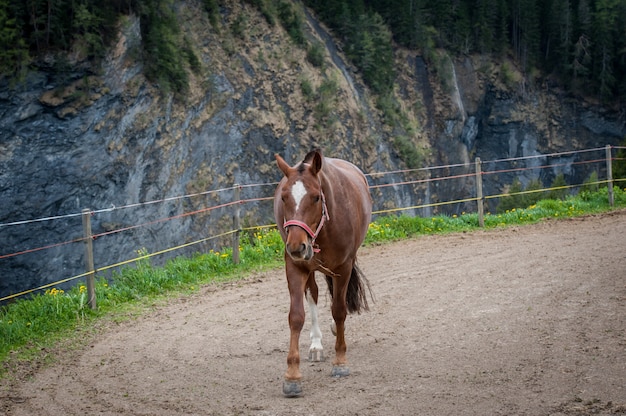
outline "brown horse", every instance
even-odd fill
[[[332,300],[333,331],[336,337],[332,376],[341,377],[349,375],[346,356],[346,344],[344,336],[344,324],[347,314],[368,309],[365,289],[370,286],[356,265],[356,254],[366,235],[371,218],[372,204],[367,181],[362,172],[354,165],[344,160],[323,157],[319,150],[309,152],[302,162],[292,168],[281,156],[276,155],[277,164],[284,175],[276,190],[274,198],[274,213],[285,247],[285,266],[290,299],[289,323],[290,331],[290,343],[283,392],[286,397],[296,397],[302,395],[299,346],[299,337],[305,320],[304,299],[306,295],[312,322],[309,356],[310,361],[323,361],[322,335],[319,328],[317,311],[318,289],[315,279],[315,272],[319,271],[325,275]]]

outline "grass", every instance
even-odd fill
[[[603,188],[596,192],[582,192],[578,195],[568,197],[563,200],[549,199],[542,200],[526,208],[512,208],[502,213],[496,214],[486,213],[484,217],[485,229],[515,225],[531,224],[547,218],[565,218],[610,211],[607,188]],[[380,217],[370,224],[369,231],[365,241],[366,244],[388,241],[396,241],[421,235],[457,232],[464,232],[479,229],[478,213],[463,213],[459,215],[440,215],[428,218],[418,217],[398,216]],[[626,190],[614,186],[614,199],[615,207],[626,207]]]
[[[95,312],[88,307],[85,284],[80,284],[67,291],[54,288],[28,298],[23,298],[0,309],[0,378],[6,374],[10,361],[42,360],[47,350],[61,341],[75,338],[80,344],[80,337],[102,319],[118,320],[141,314],[145,309],[172,296],[179,296],[195,292],[203,285],[245,277],[254,271],[282,267],[283,245],[277,230],[266,230],[244,233],[241,239],[239,264],[233,264],[232,249],[172,259],[162,267],[153,266],[145,249],[138,250],[139,259],[133,267],[127,267],[114,274],[110,280],[100,279],[96,285],[98,308]],[[485,229],[534,223],[546,218],[565,218],[609,211],[607,188],[593,192],[584,191],[577,196],[561,200],[547,199],[525,208],[512,208],[500,214],[485,214]],[[477,214],[465,213],[451,216],[441,215],[429,218],[398,216],[379,217],[370,225],[365,245],[377,244],[423,235],[471,231],[479,228]],[[614,187],[615,208],[626,207],[626,189]]]

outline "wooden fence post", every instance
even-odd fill
[[[90,308],[94,310],[97,308],[96,302],[95,285],[95,273],[93,251],[93,240],[91,226],[91,210],[87,208],[82,210],[82,220],[84,237],[85,247],[85,266],[87,274],[86,277],[86,282],[88,301]]]
[[[234,215],[233,216],[233,225],[235,232],[233,235],[233,264],[239,264],[240,258],[239,248],[240,242],[240,193],[241,189],[239,184],[234,184],[234,195],[233,199],[235,203]]]
[[[612,165],[612,155],[611,146],[607,144],[606,149],[606,159],[607,175],[608,197],[610,207],[613,208],[614,206],[613,182]]]
[[[475,161],[476,179],[477,206],[479,226],[484,228],[484,218],[483,195],[483,189],[481,167],[481,160],[477,157]]]

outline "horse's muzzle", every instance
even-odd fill
[[[308,243],[304,243],[296,244],[292,246],[286,244],[286,250],[290,257],[295,261],[308,261],[312,258],[314,253],[312,245]]]
[[[313,257],[314,253],[313,246],[308,238],[301,239],[296,236],[289,233],[285,245],[286,251],[291,258],[295,261],[309,261]],[[293,233],[296,234],[301,234],[299,233]]]

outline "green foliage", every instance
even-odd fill
[[[325,78],[320,85],[318,92],[319,95],[322,100],[330,100],[336,97],[338,90],[338,86],[337,81],[333,78]]]
[[[441,84],[443,91],[450,95],[455,88],[453,71],[454,69],[454,65],[450,57],[447,53],[443,52],[444,53],[437,53],[432,57],[437,76]]]
[[[459,53],[493,53],[502,55],[511,51],[522,69],[528,75],[537,67],[547,73],[558,74],[564,83],[575,91],[598,95],[607,100],[617,101],[626,94],[626,62],[624,55],[626,40],[623,29],[626,25],[626,2],[619,0],[584,0],[579,1],[555,0],[544,2],[537,0],[465,0],[457,1],[401,0],[397,1],[307,0],[306,4],[316,10],[319,17],[341,34],[348,47],[362,43],[364,48],[368,47],[360,28],[368,27],[361,16],[379,14],[386,26],[392,30],[394,40],[403,46],[420,49],[424,57],[432,64],[436,47]],[[359,57],[350,56],[361,70]],[[370,27],[362,31],[373,33]]]
[[[508,211],[515,208],[523,208],[534,204],[545,196],[545,191],[542,190],[543,186],[539,180],[532,180],[525,189],[523,187],[521,183],[517,178],[511,185],[507,196],[501,197],[496,210],[500,213]]]
[[[313,8],[323,20],[337,32],[344,41],[344,49],[348,57],[361,72],[365,82],[376,93],[382,95],[388,94],[392,89],[395,75],[394,70],[392,40],[392,34],[380,14],[372,10],[367,10],[361,2],[344,1],[316,1],[310,0],[305,2],[308,6]]]
[[[67,292],[55,288],[46,290],[43,294],[37,295],[29,299],[20,299],[9,305],[0,308],[0,361],[4,361],[8,355],[10,351],[33,342],[42,343],[54,341],[60,333],[73,329],[80,325],[85,324],[94,315],[86,304],[86,288],[83,284]]]
[[[554,179],[550,187],[551,188],[548,194],[548,199],[557,199],[564,200],[569,193],[567,183],[563,174],[558,174]]]
[[[91,0],[61,0],[57,1],[35,0],[16,1],[0,0],[0,18],[1,28],[0,41],[4,50],[4,63],[1,68],[3,74],[11,73],[11,70],[27,61],[25,54],[31,55],[60,50],[68,50],[73,47],[92,57],[101,57],[104,53],[104,47],[114,38],[115,26],[119,12],[113,2],[99,2]]]
[[[623,148],[618,150],[615,156],[612,167],[614,179],[626,179],[626,149]],[[626,137],[622,142],[621,146],[626,147]]]
[[[6,74],[18,77],[24,73],[24,70],[29,61],[29,55],[25,39],[20,36],[20,29],[16,18],[9,8],[10,0],[0,0],[0,74]]]
[[[598,173],[595,171],[591,173],[588,179],[585,180],[581,188],[580,193],[581,196],[592,193],[597,192],[600,188],[598,177]]]
[[[307,60],[314,66],[319,68],[323,68],[324,62],[324,51],[323,47],[319,42],[315,41],[308,47],[307,54]]]
[[[500,76],[499,76],[502,83],[508,88],[513,88],[514,86],[514,79],[513,72],[509,66],[506,62],[503,62],[501,66],[500,67]]]
[[[547,218],[567,218],[610,210],[607,189],[603,188],[599,191],[587,194],[586,198],[568,196],[565,200],[544,199],[523,208],[511,208],[496,214],[487,213],[484,218],[485,228],[492,228],[515,225],[531,224]],[[374,244],[386,241],[394,241],[426,234],[435,234],[472,231],[479,228],[478,215],[474,213],[464,213],[460,215],[454,215],[450,216],[442,215],[429,218],[417,217],[411,217],[403,215],[378,217],[375,221],[370,224],[365,244]],[[614,187],[615,207],[626,207],[626,189]]]
[[[302,79],[300,84],[301,88],[301,90],[305,99],[309,101],[313,99],[315,94],[314,89],[311,83],[308,79]]]
[[[104,2],[92,0],[61,0],[52,2],[45,0],[28,0],[17,2],[0,0],[0,74],[18,75],[35,54],[52,52],[62,60],[63,53],[72,49],[81,53],[85,58],[94,59],[103,57],[107,47],[116,36],[116,25],[121,14],[135,12],[140,16],[144,58],[146,75],[149,79],[158,82],[165,91],[185,92],[187,88],[188,77],[185,67],[186,63],[196,72],[199,68],[199,61],[180,36],[179,24],[176,18],[173,0],[148,0]],[[218,11],[216,1],[205,0],[205,7],[211,14]]]
[[[335,119],[332,114],[336,107],[337,100],[337,96],[339,89],[336,79],[332,78],[325,78],[316,90],[311,81],[305,78],[300,78],[300,87],[304,98],[313,105],[313,113],[318,123],[318,128],[326,127],[332,124]]]
[[[141,0],[140,16],[144,55],[145,73],[148,78],[158,83],[162,90],[166,92],[175,91],[180,94],[184,94],[188,89],[188,75],[185,68],[185,53],[181,54],[182,41],[174,9],[173,0]]]
[[[405,136],[396,136],[393,140],[393,146],[397,151],[401,159],[405,162],[406,166],[410,169],[414,169],[419,168],[423,166],[423,156],[417,148],[411,139]]]
[[[189,66],[193,73],[199,74],[202,67],[200,61],[194,51],[189,40],[185,37],[184,39],[182,51]]]
[[[418,49],[432,65],[437,57],[435,50],[441,48],[457,53],[512,53],[520,67],[528,75],[536,68],[561,77],[562,83],[574,91],[596,95],[608,102],[617,102],[626,95],[626,37],[623,30],[626,25],[626,3],[622,0],[553,0],[546,2],[535,0],[463,0],[457,1],[399,0],[395,1],[305,0],[306,5],[313,8],[319,17],[334,29],[343,42],[347,55],[362,73],[365,81],[377,95],[390,92],[394,80],[392,38],[402,46]],[[175,53],[182,46],[174,16],[172,0],[121,0],[113,1],[77,0],[0,0],[0,74],[19,77],[36,55],[68,51],[73,48],[89,58],[100,58],[116,34],[116,24],[121,14],[138,13],[141,17],[143,47],[149,77],[174,91],[185,86],[184,62],[194,65],[187,57],[177,57]],[[295,43],[303,47],[307,45],[302,14],[288,0],[245,0],[260,11],[271,26],[279,20]],[[219,0],[201,0],[212,26],[217,27],[219,20]],[[315,66],[321,62],[313,47],[309,58]],[[241,21],[235,32],[243,35],[245,22]],[[504,81],[509,80],[503,71]]]
[[[292,7],[293,3],[282,0],[278,2],[278,11],[279,21],[296,45],[301,46],[305,46],[307,43],[304,33],[304,23],[301,14]]]
[[[246,15],[240,14],[233,21],[230,26],[230,29],[234,36],[240,39],[245,40],[245,30],[248,23],[248,19]]]
[[[210,22],[213,28],[217,28],[219,20],[219,5],[218,0],[203,0],[204,9],[207,13],[209,18],[209,22]]]
[[[358,20],[348,35],[352,41],[347,46],[346,50],[347,54],[361,72],[364,80],[375,93],[382,95],[390,93],[392,89],[395,76],[393,66],[393,52],[391,42],[392,38],[391,33],[379,15],[375,14],[363,14],[358,16]]]
[[[273,0],[245,0],[246,2],[255,7],[260,11],[270,26],[274,26],[276,23],[275,15],[276,11],[274,9],[274,4]]]
[[[90,10],[86,4],[79,4],[76,9],[73,24],[76,36],[76,42],[79,48],[85,55],[99,57],[104,56],[105,50],[105,46],[102,38],[99,33],[99,28],[102,26],[103,18]]]

